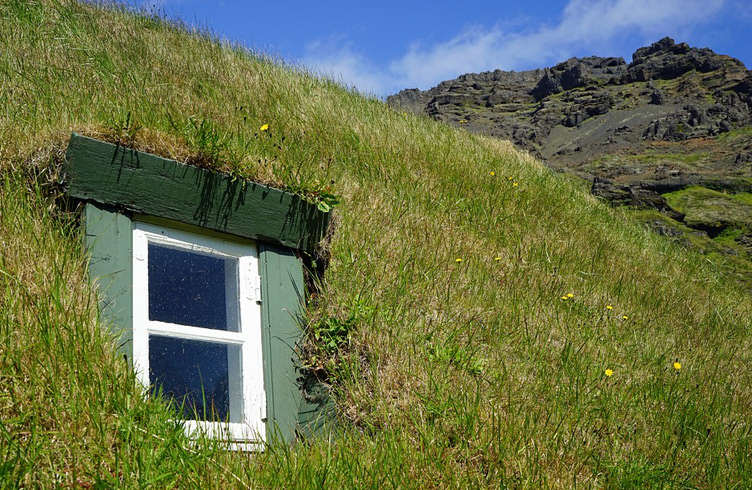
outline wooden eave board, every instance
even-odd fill
[[[314,205],[295,195],[260,184],[231,178],[227,175],[86,137],[73,133],[68,147],[64,169],[64,182],[67,194],[73,197],[114,206],[124,210],[173,220],[214,230],[303,250],[312,250],[325,232],[330,213],[323,213]]]

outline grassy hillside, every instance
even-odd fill
[[[71,2],[17,0],[0,5],[0,488],[471,488],[744,488],[752,485],[752,342],[750,297],[703,256],[688,253],[634,224],[504,142],[470,135],[423,118],[405,115],[333,84],[151,16]],[[309,364],[329,376],[342,423],[329,436],[289,446],[272,441],[263,454],[234,454],[209,441],[188,442],[162,401],[145,398],[98,323],[76,219],[54,200],[61,156],[72,130],[120,141],[176,159],[217,168],[314,196],[329,187],[340,199],[330,261],[322,289],[308,304],[309,330],[325,335],[346,324],[338,350],[309,349]]]

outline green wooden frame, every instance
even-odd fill
[[[300,250],[311,251],[324,235],[330,216],[299,196],[256,183],[235,179],[230,176],[82,136],[73,133],[68,147],[64,169],[67,195],[80,199],[118,207],[132,212],[155,216]]]
[[[132,319],[133,301],[132,290],[133,278],[132,249],[133,223],[129,216],[117,212],[112,208],[96,204],[88,203],[84,206],[82,219],[85,233],[86,247],[90,255],[89,266],[89,277],[95,284],[98,291],[99,309],[103,325],[107,326],[118,342],[118,348],[128,360],[132,359]]]
[[[311,435],[333,418],[332,406],[327,396],[321,396],[322,386],[303,387],[296,348],[302,335],[300,324],[305,293],[301,253],[310,250],[323,236],[330,216],[296,196],[261,185],[231,179],[227,176],[74,134],[66,154],[64,182],[67,194],[84,202],[82,221],[85,228],[86,245],[90,255],[89,273],[98,290],[101,317],[118,341],[119,349],[128,360],[133,359],[131,342],[133,299],[132,245],[134,216],[157,221],[165,225],[196,230],[197,226],[209,234],[227,233],[257,241],[259,249],[259,265],[262,282],[262,347],[264,358],[264,379],[267,395],[267,432],[292,442],[298,434]]]

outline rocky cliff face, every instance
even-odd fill
[[[739,61],[704,48],[698,49],[666,38],[650,46],[638,49],[628,65],[623,58],[573,58],[550,68],[519,72],[497,71],[463,75],[426,91],[409,88],[387,98],[387,103],[404,111],[421,112],[453,124],[462,124],[472,131],[510,139],[523,148],[537,153],[547,161],[561,159],[557,157],[581,145],[578,151],[624,139],[625,132],[634,134],[627,140],[682,141],[698,137],[713,136],[752,124],[752,73]],[[608,118],[597,118],[597,135],[592,135],[597,117],[609,114]],[[565,137],[561,137],[561,128],[570,128]]]
[[[734,194],[752,191],[752,73],[740,61],[705,48],[696,48],[665,38],[647,47],[637,49],[629,64],[622,58],[587,57],[570,59],[549,68],[519,72],[497,71],[463,75],[426,91],[407,89],[387,98],[387,103],[403,111],[428,114],[434,118],[475,132],[506,139],[538,156],[552,168],[570,172],[593,182],[593,192],[616,203],[660,211],[673,222],[686,225],[686,215],[692,215],[688,199],[683,199],[682,210],[672,207],[669,193],[696,186]],[[692,220],[693,228],[713,236],[731,228],[745,229],[747,221],[752,223],[752,203],[734,211],[750,214],[737,222],[733,220],[724,228],[703,227]]]

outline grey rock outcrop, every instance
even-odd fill
[[[740,61],[705,48],[696,48],[665,37],[654,44],[636,50],[629,64],[623,58],[601,57],[572,58],[549,68],[517,72],[498,70],[474,74],[466,74],[425,91],[414,89],[404,90],[387,98],[388,104],[401,110],[427,114],[436,119],[479,133],[510,140],[519,147],[539,157],[553,169],[569,172],[592,181],[592,193],[613,203],[657,211],[680,222],[684,215],[671,207],[661,194],[692,186],[701,186],[733,193],[752,189],[752,74]]]
[[[743,64],[730,58],[725,60],[707,48],[692,48],[685,43],[675,44],[672,38],[666,37],[648,47],[641,48],[636,51],[624,77],[626,83],[647,81],[657,79],[669,80],[674,79],[694,69],[701,73],[705,73],[721,69],[725,62],[735,63],[744,69]]]
[[[609,127],[601,128],[601,142],[620,139],[608,134],[623,126],[649,140],[680,141],[703,136],[714,136],[740,126],[752,124],[752,75],[739,60],[717,54],[707,48],[693,48],[684,43],[677,44],[670,38],[664,38],[650,46],[638,49],[628,65],[623,58],[601,57],[572,58],[549,68],[519,72],[498,70],[475,74],[466,74],[425,91],[410,88],[387,98],[387,103],[403,110],[427,114],[437,119],[452,123],[466,121],[469,130],[513,140],[516,144],[549,160],[564,153],[558,138],[547,139],[555,127],[577,128],[590,119],[616,110],[622,113],[603,122]],[[587,149],[593,146],[591,142],[575,145]],[[644,109],[649,106],[660,106],[661,110]]]

